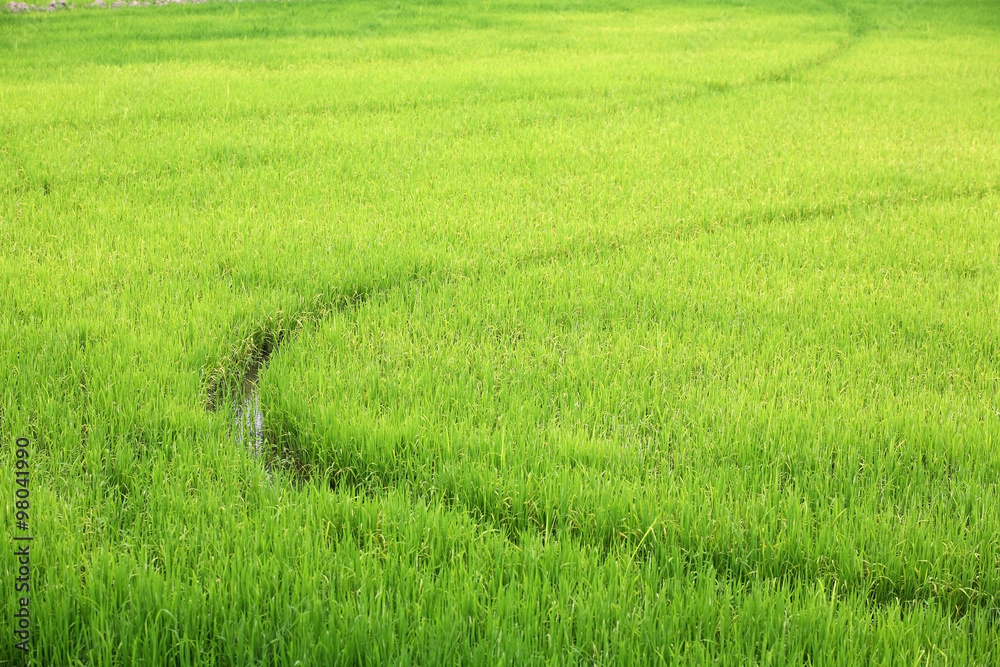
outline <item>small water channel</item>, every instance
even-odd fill
[[[263,414],[261,410],[259,392],[255,385],[250,394],[245,396],[240,404],[236,405],[234,431],[238,445],[247,447],[254,459],[260,459],[263,455],[263,443],[264,439],[263,426]]]
[[[261,407],[259,387],[259,374],[266,367],[270,354],[267,354],[249,369],[242,383],[242,398],[237,399],[234,408],[234,419],[233,430],[236,442],[238,446],[246,447],[254,460],[263,462],[269,481],[271,477],[270,465],[266,459],[264,448],[264,417]]]

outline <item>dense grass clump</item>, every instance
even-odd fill
[[[0,463],[12,472],[14,438],[32,440],[32,665],[576,664],[994,664],[1000,661],[1000,128],[1000,13],[987,1],[492,2],[266,2],[0,15]],[[262,456],[234,437],[234,420],[251,394],[263,412]],[[0,475],[6,533],[13,535],[13,474]],[[0,642],[0,665],[24,660],[10,632]],[[4,593],[17,567],[11,548],[0,554]],[[18,608],[13,591],[0,600],[5,619]]]

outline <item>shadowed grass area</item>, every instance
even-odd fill
[[[258,2],[0,16],[0,462],[13,471],[13,439],[31,439],[32,665],[554,664],[991,664],[998,659],[1000,596],[996,447],[1000,433],[1000,99],[998,15],[990,2],[621,2]],[[266,438],[261,458],[233,433],[244,391],[258,391]],[[22,660],[10,633],[0,643],[0,664]],[[13,582],[16,559],[4,550],[0,578]],[[0,496],[14,498],[14,477],[0,474]],[[12,593],[0,601],[7,619],[18,609]],[[17,533],[10,504],[2,525]]]

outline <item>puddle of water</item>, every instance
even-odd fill
[[[254,459],[260,459],[263,454],[263,416],[260,406],[259,392],[255,388],[235,410],[235,431],[238,444],[248,447]]]
[[[235,406],[235,420],[234,429],[238,444],[247,446],[255,459],[260,459],[263,453],[263,415],[261,410],[258,383],[260,372],[268,361],[267,354],[263,359],[251,366],[243,380],[242,387],[242,402]]]
[[[269,483],[273,483],[270,466],[264,454],[264,419],[261,407],[258,383],[260,372],[267,363],[268,355],[250,368],[243,380],[242,393],[243,398],[235,405],[234,416],[234,431],[237,444],[247,448],[254,460],[263,462],[266,476]]]
[[[252,390],[244,394],[245,398],[235,407],[234,429],[235,439],[238,446],[246,447],[254,460],[262,462],[268,486],[275,482],[271,468],[264,451],[264,421],[258,389],[254,385]]]

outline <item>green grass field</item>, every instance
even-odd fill
[[[313,0],[0,15],[0,502],[6,545],[0,552],[0,663],[41,665],[616,664],[1000,665],[1000,8],[994,0],[869,0],[340,2]],[[30,439],[31,639],[27,657],[16,645],[15,442]],[[264,428],[259,452],[245,428],[248,401],[259,401]]]

